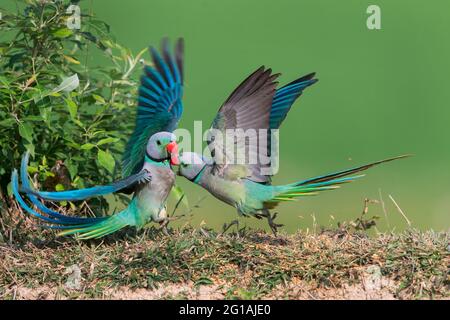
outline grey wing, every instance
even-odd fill
[[[271,178],[264,174],[262,169],[271,164],[267,160],[268,153],[267,148],[267,133],[269,126],[271,107],[277,84],[275,80],[280,74],[272,74],[271,69],[266,69],[262,66],[245,79],[232,93],[218,111],[208,135],[208,146],[214,161],[214,174],[219,174],[225,177],[229,172],[234,178],[237,174],[248,177],[257,182],[266,182]]]

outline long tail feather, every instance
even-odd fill
[[[109,217],[101,218],[83,218],[69,217],[49,209],[42,204],[36,197],[29,195],[30,199],[43,213],[48,214],[48,216],[41,214],[30,207],[22,197],[19,191],[19,178],[17,170],[14,169],[11,177],[13,193],[19,205],[28,213],[32,216],[50,225],[42,225],[42,227],[51,229],[62,230],[58,235],[63,235],[78,234],[80,239],[84,239],[99,238],[112,233],[129,225],[134,225],[133,215],[129,212],[135,209],[133,200],[128,207],[119,213]],[[22,176],[29,183],[26,171],[22,166],[21,170]]]
[[[15,197],[20,206],[27,212],[31,215],[39,219],[48,223],[56,224],[60,224],[65,223],[61,221],[61,220],[45,216],[37,212],[30,207],[29,207],[25,201],[21,196],[19,192],[19,186],[18,173],[16,169],[14,169],[12,173],[12,190]]]
[[[59,213],[50,209],[43,204],[38,200],[36,196],[35,196],[30,193],[26,193],[31,202],[41,211],[49,216],[54,218],[58,220],[62,223],[69,224],[83,224],[97,222],[104,220],[105,218],[101,217],[97,218],[88,218],[70,217]],[[30,184],[27,173],[28,159],[27,155],[22,158],[20,174],[22,182],[22,189],[34,190]]]
[[[29,158],[29,152],[26,152],[22,159],[21,172],[25,172],[25,175],[22,174],[22,191],[37,197],[48,200],[61,201],[72,201],[81,200],[93,197],[102,196],[123,190],[141,181],[144,181],[150,179],[149,173],[145,170],[139,172],[124,179],[119,180],[109,185],[101,186],[97,186],[89,188],[75,190],[59,191],[54,192],[38,191],[31,188],[29,183],[24,183],[28,178],[24,179],[24,175],[26,178],[26,174]]]
[[[277,203],[283,201],[292,201],[299,197],[306,196],[317,195],[320,191],[333,190],[339,188],[341,184],[351,182],[365,175],[352,175],[354,174],[368,169],[376,165],[411,156],[409,155],[403,155],[378,161],[357,167],[309,179],[283,186],[274,186],[274,193],[271,199],[266,201],[267,207],[273,207]]]
[[[359,172],[366,170],[370,168],[379,164],[388,162],[404,158],[411,156],[412,155],[407,154],[378,161],[367,164],[357,167],[340,171],[334,173],[316,177],[312,178],[296,183],[299,186],[304,185],[308,185],[313,183],[317,183],[324,182],[343,177]]]
[[[60,232],[58,235],[62,236],[67,235],[71,235],[76,234],[79,239],[83,240],[96,238],[100,238],[107,235],[115,232],[127,226],[132,225],[131,220],[127,219],[130,207],[127,208],[103,221],[93,224],[86,226],[74,226],[74,228],[70,228]]]

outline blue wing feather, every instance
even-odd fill
[[[139,89],[138,106],[135,128],[127,144],[123,159],[123,175],[126,176],[135,173],[142,168],[145,155],[146,144],[151,135],[161,131],[172,131],[176,128],[183,111],[182,99],[183,75],[183,40],[179,39],[177,43],[173,54],[169,51],[168,42],[165,38],[162,43],[161,55],[155,48],[150,48],[150,52],[152,56],[153,66],[148,66],[144,67],[144,74],[141,78],[141,85]]]
[[[290,109],[292,105],[296,100],[302,93],[305,88],[317,82],[319,80],[314,79],[315,73],[311,73],[296,80],[288,84],[277,90],[272,103],[272,107],[270,117],[270,121],[269,125],[270,129],[278,129],[285,118]]]

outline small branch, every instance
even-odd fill
[[[390,194],[389,197],[394,204],[397,209],[399,212],[403,217],[407,223],[409,227],[411,227],[411,223],[410,221],[404,213],[400,207],[396,202]]]

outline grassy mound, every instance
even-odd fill
[[[172,230],[170,237],[153,228],[134,234],[124,233],[99,241],[82,242],[72,238],[56,238],[53,233],[32,227],[29,220],[6,233],[7,223],[3,221],[3,236],[0,245],[0,299],[78,299],[98,298],[131,299],[179,298],[254,299],[262,298],[295,299],[445,299],[449,297],[449,233],[422,232],[412,229],[400,234],[379,234],[371,238],[362,232],[345,229],[329,230],[314,234],[301,232],[291,235],[282,234],[277,238],[261,231],[238,230],[227,234],[222,234],[204,228],[194,229],[190,227]]]

